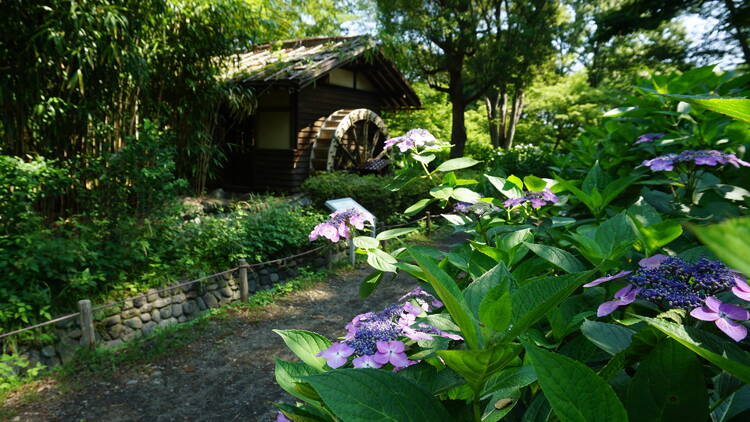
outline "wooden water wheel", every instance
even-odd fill
[[[342,109],[331,114],[322,124],[314,141],[311,152],[310,163],[312,169],[329,171],[338,170],[372,170],[388,164],[385,160],[376,160],[383,151],[383,146],[387,136],[387,130],[383,121],[376,113],[368,109]]]

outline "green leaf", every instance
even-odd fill
[[[379,243],[377,239],[369,236],[358,236],[353,238],[354,246],[358,248],[365,249],[376,249],[379,247]]]
[[[718,113],[726,115],[735,119],[750,123],[750,99],[738,98],[727,98],[695,95],[659,94],[666,97],[684,101],[693,105],[697,105]]]
[[[523,181],[518,177],[514,175],[509,175],[506,180],[516,186],[519,190],[523,191]]]
[[[436,352],[443,360],[446,365],[464,377],[468,383],[475,392],[479,392],[487,379],[492,375],[504,368],[511,360],[517,356],[521,349],[521,346],[517,344],[509,344],[501,346],[479,350],[441,350]]]
[[[720,338],[697,328],[676,324],[664,320],[638,316],[640,318],[677,341],[681,344],[700,356],[722,369],[730,373],[745,383],[750,384],[750,355],[746,352],[728,340]]]
[[[315,355],[330,347],[331,343],[328,339],[316,333],[304,330],[278,330],[276,329],[272,331],[280,336],[286,345],[298,358],[311,367],[319,371],[323,370],[326,363],[326,359]]]
[[[481,197],[478,193],[466,188],[455,188],[452,194],[452,197],[457,200],[463,202],[471,203],[475,203],[479,201]]]
[[[379,271],[375,271],[370,274],[362,281],[360,285],[359,294],[361,298],[366,298],[378,287],[383,276],[385,272]]]
[[[379,249],[373,249],[367,252],[367,261],[369,265],[378,270],[386,272],[396,272],[397,268],[395,264],[399,261],[398,260],[386,252]]]
[[[308,365],[303,362],[288,362],[275,358],[275,378],[278,385],[288,393],[302,400],[309,401],[317,399],[302,395],[295,387],[296,383],[302,382],[302,378],[311,375],[319,373],[319,371]]]
[[[511,322],[512,316],[512,303],[509,288],[509,282],[504,285],[499,285],[492,289],[482,300],[479,307],[479,319],[486,327],[499,332],[503,332],[507,329]]]
[[[410,247],[407,249],[414,258],[418,266],[422,269],[427,280],[436,292],[450,314],[461,330],[463,336],[468,346],[473,349],[479,348],[480,343],[477,328],[477,323],[462,294],[452,277],[439,267],[435,261],[415,247]]]
[[[626,327],[619,325],[606,323],[595,321],[586,320],[582,324],[580,328],[582,334],[590,341],[609,354],[614,355],[626,349],[632,343],[632,337],[636,332]]]
[[[415,160],[424,164],[427,165],[435,159],[437,157],[433,154],[425,155],[421,155],[413,153],[411,155]]]
[[[472,221],[469,217],[461,215],[453,214],[441,214],[441,216],[447,220],[449,222],[454,225],[459,226],[465,225],[471,223]]]
[[[454,188],[449,186],[443,186],[445,185],[433,188],[429,190],[430,195],[440,200],[446,200],[450,199],[453,194]]]
[[[591,193],[595,190],[600,192],[603,191],[607,183],[606,175],[601,168],[597,160],[587,174],[582,184],[582,190],[587,193]]]
[[[485,296],[494,288],[504,283],[515,283],[504,262],[499,262],[498,264],[475,280],[464,289],[463,294],[467,304],[477,318],[478,317],[480,304]]]
[[[648,253],[649,256],[655,251],[677,239],[683,232],[681,224],[674,220],[665,220],[649,226],[641,226],[637,223],[636,225],[645,242]]]
[[[469,157],[460,157],[458,158],[451,159],[442,163],[436,168],[435,172],[445,172],[457,170],[470,167],[481,162]]]
[[[408,234],[413,232],[418,229],[415,227],[408,228],[398,228],[384,231],[379,233],[376,237],[377,240],[386,240],[394,238]]]
[[[407,208],[404,212],[405,216],[410,216],[418,213],[428,206],[431,203],[436,199],[421,199],[411,206]]]
[[[698,226],[694,225],[690,226],[692,230],[701,241],[724,262],[729,266],[742,272],[746,277],[750,277],[750,244],[750,217],[734,219],[727,220],[721,223],[707,226]]]
[[[624,407],[610,385],[584,364],[557,353],[547,351],[524,343],[527,353],[535,370],[540,385],[556,416],[563,422],[627,422],[628,418]]]
[[[674,341],[667,340],[660,343],[645,360],[641,362],[628,388],[628,411],[630,420],[639,422],[686,421],[705,422],[708,418],[708,398],[702,366],[695,355]]]
[[[453,420],[440,401],[433,397],[421,387],[405,378],[391,372],[372,369],[355,369],[349,368],[332,371],[304,378],[319,394],[325,403],[340,421],[355,422],[390,421],[397,422],[422,422],[426,421],[449,422]]]
[[[489,378],[483,387],[481,395],[485,397],[500,390],[510,390],[523,388],[538,380],[532,366],[528,365],[523,366],[507,368]]]
[[[567,251],[554,247],[541,244],[536,244],[524,242],[524,245],[537,255],[561,269],[568,273],[574,273],[584,271],[585,269],[584,265],[574,256]]]
[[[525,185],[528,190],[533,191],[543,191],[547,184],[545,180],[533,175],[526,175],[523,180]]]
[[[571,294],[592,275],[593,270],[581,273],[571,274],[555,277],[549,277],[535,280],[523,285],[511,293],[512,303],[513,320],[512,327],[507,337],[511,339],[522,333],[545,315],[549,311],[560,304],[563,300]]]
[[[434,395],[445,392],[452,388],[465,384],[465,380],[458,374],[454,371],[448,368],[444,368],[440,370],[425,362],[425,363],[412,365],[397,372],[399,376],[406,378],[423,388]]]
[[[502,194],[509,198],[517,198],[523,196],[522,189],[519,189],[518,186],[510,182],[505,179],[485,174],[485,178]]]

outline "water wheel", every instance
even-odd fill
[[[323,122],[313,143],[310,159],[312,168],[316,170],[371,170],[372,167],[382,165],[374,161],[382,153],[384,143],[387,138],[387,130],[383,121],[376,113],[368,109],[344,109],[334,112]]]

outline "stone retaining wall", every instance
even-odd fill
[[[199,282],[159,292],[155,289],[148,290],[139,297],[127,300],[122,304],[105,308],[94,312],[94,321],[98,346],[108,348],[115,347],[133,339],[150,334],[157,328],[162,328],[194,319],[212,308],[216,308],[239,300],[239,269],[233,272]],[[32,368],[39,362],[51,368],[71,360],[77,349],[82,343],[82,335],[78,318],[73,318],[56,324],[55,332],[60,340],[56,344],[33,349],[21,348],[20,355],[29,359]],[[301,267],[317,269],[325,267],[328,263],[327,258],[317,255],[310,255],[287,261],[282,265],[270,264],[262,269],[248,270],[248,282],[250,294],[271,288],[275,284],[297,277]]]

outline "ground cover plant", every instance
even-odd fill
[[[361,295],[366,295],[399,271],[417,278],[421,286],[387,308],[358,315],[346,325],[346,335],[335,340],[301,330],[276,331],[300,361],[277,361],[276,381],[297,400],[296,405],[280,404],[278,421],[363,421],[367,420],[430,421],[628,421],[741,421],[750,415],[750,348],[747,336],[750,265],[750,219],[747,215],[749,162],[744,154],[750,138],[750,100],[737,98],[746,94],[745,74],[717,74],[710,68],[645,81],[626,105],[611,112],[602,127],[584,132],[566,156],[554,156],[549,178],[533,174],[484,174],[482,181],[461,176],[478,161],[467,157],[445,160],[441,152],[445,145],[421,129],[389,141],[390,152],[403,166],[390,190],[428,179],[433,187],[405,212],[415,215],[428,207],[439,207],[446,222],[468,239],[445,252],[422,245],[386,250],[382,243],[406,233],[409,229],[385,231],[372,238],[356,220],[322,223],[338,228],[330,240],[350,239],[375,271],[362,282]],[[705,88],[728,97],[704,95]]]

